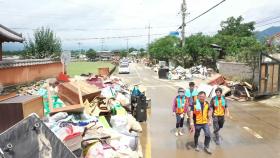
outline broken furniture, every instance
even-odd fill
[[[1,101],[0,104],[0,132],[4,131],[18,122],[28,116],[32,113],[36,113],[38,116],[42,118],[44,116],[44,112],[43,99],[41,96],[17,96]]]
[[[64,100],[62,101],[71,105],[80,104],[79,94],[78,85],[80,86],[81,93],[83,102],[86,100],[92,101],[95,97],[100,95],[101,91],[94,85],[89,85],[91,84],[86,83],[86,81],[80,81],[76,82],[73,82],[63,83],[58,86],[58,94],[61,100]]]

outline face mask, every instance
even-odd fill
[[[184,96],[184,92],[179,92],[179,94],[178,92],[179,96]]]

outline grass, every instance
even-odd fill
[[[70,75],[72,77],[76,75],[87,74],[89,73],[98,74],[98,68],[109,67],[110,71],[115,66],[109,62],[99,61],[97,62],[71,62],[68,66],[67,71],[68,75]]]

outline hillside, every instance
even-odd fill
[[[276,34],[276,33],[280,33],[280,26],[274,26],[272,27],[271,27],[262,31],[256,32],[256,36],[259,40],[263,40],[266,39],[266,38]]]

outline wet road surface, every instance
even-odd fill
[[[263,104],[255,102],[247,102],[243,103],[237,102],[229,102],[231,116],[227,118],[224,127],[220,132],[222,139],[220,146],[216,146],[212,140],[210,146],[213,154],[209,155],[202,150],[200,152],[196,152],[193,148],[193,135],[189,133],[185,125],[183,136],[175,137],[174,133],[175,127],[175,118],[172,114],[171,109],[172,98],[176,95],[179,81],[170,81],[158,79],[157,74],[144,66],[139,64],[131,64],[130,68],[131,74],[117,75],[125,79],[126,83],[132,84],[139,83],[147,89],[146,96],[152,99],[152,108],[148,111],[149,115],[147,122],[141,123],[144,131],[141,136],[141,142],[143,150],[143,154],[145,158],[172,158],[170,157],[183,158],[187,157],[196,158],[208,157],[215,158],[267,158],[280,158],[280,109],[272,106],[266,106]],[[202,149],[203,148],[204,135],[202,131],[199,142]],[[280,104],[280,102],[276,102],[273,104]],[[188,87],[186,83],[184,88]],[[213,127],[211,126],[211,131],[213,131]]]

